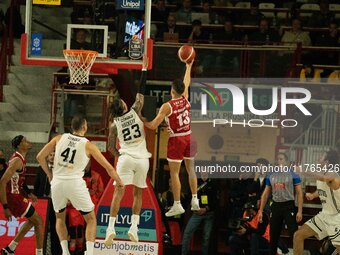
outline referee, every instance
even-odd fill
[[[293,172],[293,170],[289,168],[287,155],[283,153],[279,153],[277,156],[277,163],[279,171],[270,173],[267,175],[266,182],[266,186],[261,198],[261,205],[258,214],[259,222],[262,222],[263,212],[264,208],[271,193],[273,202],[271,205],[270,232],[271,255],[276,255],[278,244],[283,224],[284,222],[288,227],[289,234],[292,239],[295,232],[298,228],[297,222],[302,221],[302,214],[303,196],[301,186],[301,180],[299,176]],[[294,191],[298,201],[298,210],[296,214]],[[289,169],[289,171],[285,170]]]

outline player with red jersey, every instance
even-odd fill
[[[199,202],[197,196],[197,180],[194,168],[194,157],[197,152],[197,144],[191,132],[190,104],[188,100],[188,90],[190,83],[191,69],[193,62],[186,64],[186,70],[184,80],[174,80],[172,83],[171,93],[172,99],[162,105],[158,114],[153,121],[146,123],[146,126],[150,129],[156,129],[165,118],[169,131],[169,136],[167,152],[167,159],[169,163],[170,172],[172,183],[172,188],[174,199],[174,203],[170,210],[165,214],[168,217],[184,213],[185,211],[182,206],[180,200],[181,185],[179,177],[180,168],[182,160],[184,159],[186,168],[189,176],[189,183],[192,194],[191,210],[199,210]]]
[[[13,254],[16,247],[20,241],[34,225],[36,240],[36,255],[43,255],[43,221],[42,219],[35,210],[31,203],[22,195],[23,191],[27,194],[30,199],[32,199],[33,203],[37,201],[36,196],[32,194],[25,183],[26,165],[25,155],[32,146],[32,145],[23,135],[19,135],[12,139],[12,145],[15,150],[9,161],[9,165],[6,171],[0,181],[0,200],[3,206],[5,216],[10,222],[13,215],[16,218],[25,217],[29,220],[22,226],[12,242],[6,247],[1,250],[1,255]]]

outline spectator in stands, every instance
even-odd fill
[[[249,254],[253,255],[262,254],[269,254],[269,231],[270,233],[269,215],[265,212],[261,221],[258,220],[258,201],[256,196],[250,196],[248,201],[244,207],[243,220],[236,220],[233,233],[229,238],[229,243],[231,251],[230,255]]]
[[[61,252],[61,248],[58,236],[56,230],[56,219],[52,204],[50,201],[49,206],[49,219],[50,243],[51,251],[52,255],[59,255]],[[38,197],[50,197],[50,184],[48,178],[46,174],[41,167],[39,167],[34,186],[34,194]],[[48,167],[53,171],[53,167],[54,159],[55,152],[52,152],[47,158]]]
[[[182,29],[176,25],[176,19],[175,15],[171,14],[170,14],[167,19],[166,23],[163,24],[163,26],[159,27],[156,38],[158,40],[164,40],[164,33],[174,34],[178,34],[178,38],[181,42],[182,41],[186,39],[185,36],[183,29]]]
[[[277,169],[280,171],[274,171],[268,174],[266,180],[266,187],[262,195],[260,208],[258,212],[258,221],[262,222],[266,216],[263,213],[269,197],[272,194],[273,203],[271,204],[270,235],[271,255],[276,255],[281,232],[284,223],[287,225],[290,237],[293,238],[295,232],[298,228],[297,223],[302,220],[302,213],[303,197],[301,185],[301,179],[290,167],[287,155],[283,153],[277,153]],[[298,210],[296,210],[295,203],[295,197],[297,198]]]
[[[244,25],[248,25],[257,26],[260,22],[260,20],[264,17],[262,13],[259,11],[258,2],[256,1],[251,1],[251,7],[249,12],[244,12],[243,15],[240,15],[240,21],[239,19],[238,23]]]
[[[21,38],[21,34],[25,32],[25,27],[22,23],[22,21],[20,11],[20,5],[14,1],[15,4],[12,5],[12,22],[13,34],[15,38]],[[11,17],[10,19],[11,11],[11,7],[8,7],[5,17],[5,23],[8,28],[10,23]]]
[[[165,0],[157,0],[155,4],[156,4],[155,8],[152,9],[151,16],[152,21],[156,21],[165,22],[168,16],[169,16],[169,12],[166,8],[165,4]]]
[[[218,31],[215,35],[214,33],[214,43],[229,44],[233,44],[240,43],[242,39],[242,35],[237,31],[234,28],[234,26],[232,20],[228,19],[224,21],[223,29]]]
[[[84,179],[86,183],[88,189],[93,203],[94,203],[95,207],[97,205],[104,191],[104,184],[102,179],[99,173],[91,169],[91,162],[89,162],[85,169]]]
[[[192,23],[192,30],[190,34],[188,39],[188,43],[208,43],[209,41],[209,33],[205,30],[202,29],[202,24],[200,20],[194,20]]]
[[[182,6],[176,13],[176,18],[178,22],[183,22],[189,24],[193,21],[191,19],[191,15],[194,11],[192,9],[192,4],[191,0],[182,0]]]
[[[218,191],[217,186],[213,180],[208,178],[208,173],[201,173],[201,178],[198,182],[198,196],[200,203],[200,210],[194,211],[187,224],[184,231],[183,236],[182,247],[182,251],[181,255],[189,255],[189,246],[192,236],[202,222],[204,225],[203,235],[202,250],[202,255],[206,255],[210,254],[209,249],[210,238],[214,222],[215,211],[218,207]]]
[[[309,19],[308,26],[311,27],[329,27],[330,23],[335,20],[335,16],[334,13],[330,12],[329,8],[329,4],[328,0],[321,0],[319,5],[320,7],[320,12],[314,12],[310,18]]]
[[[209,23],[212,24],[218,24],[220,23],[218,14],[212,11],[210,2],[208,1],[204,1],[202,7],[202,12],[205,13],[209,14]]]
[[[337,23],[334,21],[330,23],[328,32],[324,33],[314,33],[313,39],[314,43],[315,46],[330,47],[340,47],[340,34],[338,31],[338,27]],[[321,51],[321,50],[312,54],[314,54],[314,63],[317,64],[335,65],[339,65],[339,53],[338,55],[336,51]]]
[[[88,41],[87,43],[88,31],[84,29],[77,29],[75,38],[76,39],[71,41],[71,49],[92,50],[91,49],[91,45]]]
[[[329,23],[329,28],[328,32],[324,33],[319,33],[315,34],[315,36],[313,40],[315,46],[338,47],[340,46],[340,34],[338,31],[338,27],[337,22],[333,21]]]
[[[284,45],[294,45],[297,43],[302,43],[302,46],[310,46],[311,44],[311,40],[308,32],[302,31],[301,25],[301,21],[297,18],[296,18],[292,20],[292,29],[289,31],[285,31],[285,32],[281,40]]]
[[[267,19],[263,18],[262,20],[261,18],[259,25],[259,29],[256,31],[249,34],[248,38],[251,44],[261,44],[259,45],[268,44],[276,44],[280,41],[279,34],[275,31],[270,29],[269,26],[269,22]]]

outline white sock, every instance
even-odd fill
[[[36,249],[36,255],[43,255],[43,249]]]
[[[114,229],[116,217],[109,217],[109,222],[108,229],[113,230]]]
[[[133,214],[132,216],[131,223],[131,227],[133,228],[137,228],[138,223],[139,225],[140,216],[136,214]]]
[[[15,250],[18,244],[18,242],[15,242],[13,239],[10,244],[8,246],[12,251],[16,251]]]
[[[70,254],[68,248],[68,242],[67,240],[63,240],[59,243],[61,244],[62,252],[63,255],[68,255]]]
[[[197,194],[192,194],[192,199],[197,199]]]
[[[86,241],[86,254],[89,255],[93,255],[94,253],[93,254],[94,250],[94,242],[88,241]]]
[[[174,206],[180,206],[181,205],[181,201],[174,201]]]

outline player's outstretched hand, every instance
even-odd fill
[[[4,209],[4,213],[5,217],[8,221],[11,221],[12,219],[12,214],[10,210],[11,209]]]
[[[191,68],[194,62],[194,60],[190,61],[192,62],[186,62],[186,68]]]
[[[148,64],[149,60],[147,56],[146,55],[145,53],[143,56],[142,70],[143,69],[147,69],[148,68]]]

